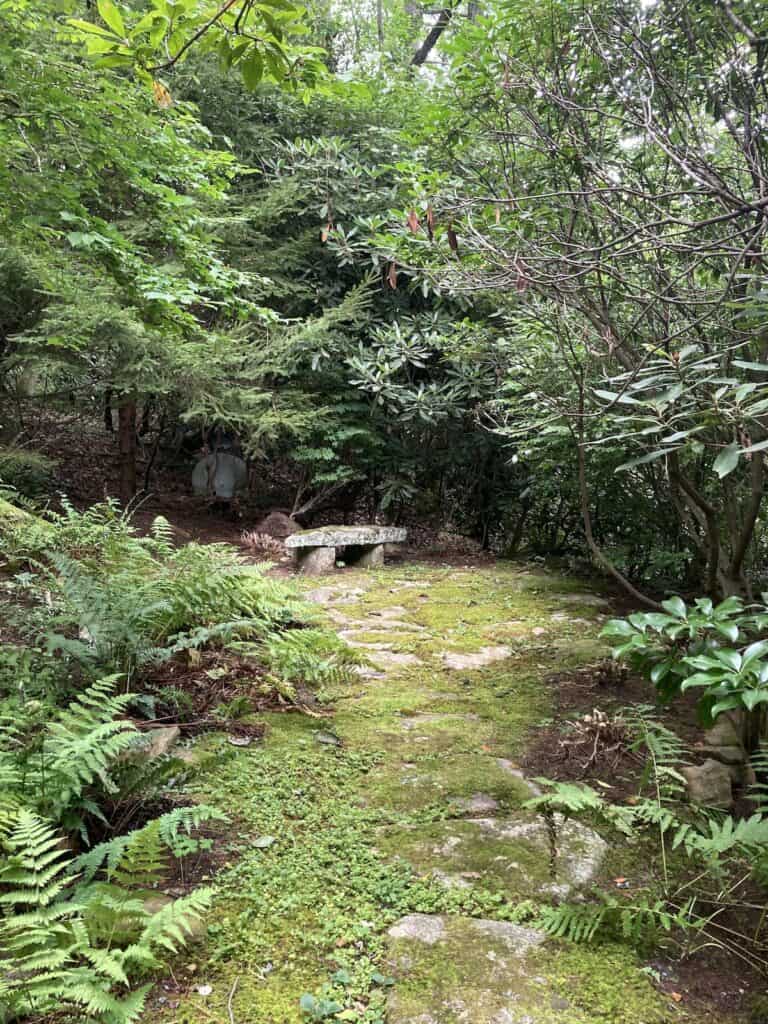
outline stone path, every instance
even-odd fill
[[[478,623],[482,628],[464,628],[464,614],[473,608],[472,598],[455,601],[441,627],[426,610],[438,599],[416,581],[393,581],[387,591],[357,581],[347,589],[342,583],[311,592],[347,644],[363,653],[374,668],[358,670],[377,689],[349,715],[364,713],[367,703],[377,708],[366,742],[382,742],[388,752],[376,798],[412,814],[440,807],[443,820],[401,823],[381,829],[376,844],[386,856],[403,860],[447,889],[467,890],[478,883],[509,898],[550,900],[563,898],[586,888],[598,877],[607,847],[598,833],[577,822],[556,820],[557,849],[543,817],[521,807],[525,800],[539,792],[514,763],[503,737],[504,713],[480,700],[471,683],[480,671],[496,671],[507,685],[530,646],[560,628],[598,626],[595,617],[604,600],[588,594],[553,594],[558,609],[543,616],[546,626],[519,619],[498,623],[500,643],[493,643],[495,622]],[[397,982],[388,1003],[388,1024],[541,1024],[568,1019],[568,1002],[557,995],[530,958],[546,939],[539,931],[503,922],[460,916],[415,914],[404,917],[389,929],[389,965]],[[456,572],[451,582],[471,590],[471,578]],[[470,684],[468,693],[450,686],[462,674]],[[355,728],[341,717],[337,725],[342,736],[347,723],[352,742]],[[391,714],[381,714],[381,704],[391,703]]]
[[[191,1021],[246,1024],[305,1024],[310,1019],[344,1020],[353,1024],[662,1024],[680,1019],[639,970],[631,952],[556,945],[534,928],[509,921],[532,906],[585,897],[592,884],[612,886],[611,876],[620,874],[601,836],[580,822],[556,820],[556,846],[542,817],[523,805],[541,790],[519,767],[529,731],[552,714],[546,675],[604,657],[597,635],[606,613],[602,600],[545,571],[508,566],[456,567],[428,565],[336,574],[299,583],[327,621],[362,658],[355,677],[326,688],[335,709],[332,721],[277,713],[265,715],[266,741],[241,750],[212,738],[201,742],[200,795],[205,801],[237,810],[232,867],[216,877],[220,892],[209,934],[208,958],[194,954],[194,985],[174,1013],[151,1009],[151,1024],[187,1024]],[[322,1000],[345,1007],[338,1015],[309,1017],[299,1006],[303,994]]]

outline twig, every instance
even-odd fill
[[[227,1007],[230,1024],[236,1024],[232,1005],[234,996],[239,982],[239,976],[236,976],[231,988],[228,999]]]

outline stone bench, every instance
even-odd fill
[[[315,574],[330,571],[335,567],[338,548],[348,549],[344,558],[361,567],[376,567],[384,564],[384,545],[404,542],[408,534],[405,528],[373,526],[332,526],[298,532],[284,539],[286,547],[295,551],[298,571],[303,574]]]

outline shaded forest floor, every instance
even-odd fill
[[[336,708],[332,718],[272,712],[259,715],[265,738],[246,747],[233,747],[224,734],[206,735],[190,747],[195,795],[230,812],[233,824],[218,840],[210,867],[219,892],[204,945],[181,956],[167,979],[156,987],[147,1020],[179,1023],[292,1024],[326,1017],[349,1021],[433,1022],[513,1020],[495,1013],[509,999],[538,1024],[561,1021],[576,1024],[735,1020],[760,981],[709,951],[684,961],[650,952],[644,960],[620,944],[579,947],[545,942],[510,991],[497,949],[458,943],[455,931],[476,920],[524,924],[538,899],[551,900],[552,884],[545,852],[524,829],[531,815],[520,807],[531,794],[530,777],[587,777],[620,802],[635,787],[641,764],[609,750],[590,762],[589,751],[562,745],[564,724],[597,706],[611,714],[626,704],[648,701],[646,692],[598,665],[606,652],[596,636],[610,609],[602,598],[547,570],[507,565],[398,564],[365,574],[349,571],[301,582],[338,631],[366,658],[357,683],[338,685],[319,695],[319,707]],[[648,850],[629,847],[608,834],[596,857],[584,832],[556,884],[572,888],[579,877],[610,891],[631,895],[652,890],[660,868]],[[402,922],[436,919],[450,923],[450,953],[424,960],[424,944],[402,950]],[[456,999],[470,999],[474,1016],[462,1017]]]

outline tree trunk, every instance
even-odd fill
[[[423,65],[434,47],[449,24],[454,12],[454,7],[446,7],[440,11],[434,24],[421,45],[415,53],[411,61],[411,65],[415,67]]]
[[[137,409],[135,397],[124,397],[118,409],[119,435],[120,499],[124,507],[127,507],[135,495],[137,484],[136,455],[136,439]]]

